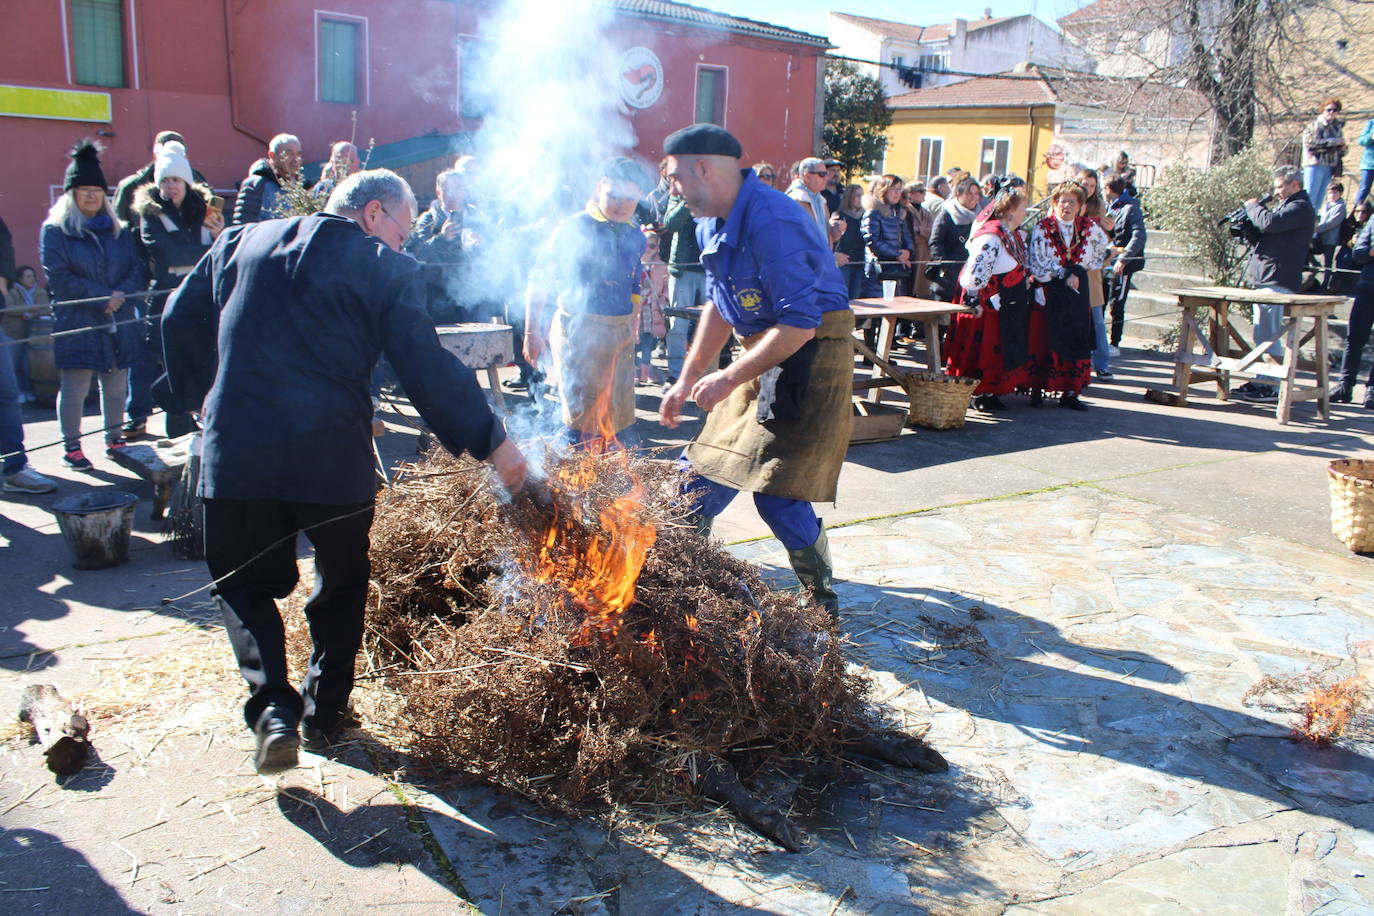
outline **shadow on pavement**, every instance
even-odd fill
[[[20,828],[0,832],[0,862],[4,862],[2,884],[5,912],[63,915],[75,913],[97,913],[103,916],[138,916],[139,911],[130,908],[118,890],[101,878],[99,873],[80,852],[70,848],[56,836],[36,829]]]

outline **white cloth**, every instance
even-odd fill
[[[1009,272],[1017,266],[1017,262],[998,235],[990,233],[977,236],[968,243],[969,256],[959,273],[959,284],[971,296],[975,295],[986,286],[992,277]]]

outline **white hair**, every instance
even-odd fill
[[[291,143],[301,144],[299,140],[295,135],[284,133],[274,136],[269,142],[268,147],[270,151],[274,153],[279,152]]]
[[[43,224],[57,226],[66,235],[74,237],[81,236],[85,231],[88,220],[81,212],[75,201],[75,188],[65,192],[54,202]],[[124,228],[116,213],[108,196],[102,194],[102,210],[110,217],[112,224],[112,236],[117,237]]]
[[[1303,173],[1296,167],[1290,164],[1286,164],[1277,167],[1273,171],[1273,178],[1278,179],[1282,179],[1285,183],[1302,182],[1303,178]]]
[[[415,196],[405,180],[393,171],[385,169],[371,169],[357,172],[340,182],[331,193],[324,211],[336,215],[352,217],[357,215],[372,201],[378,201],[387,212],[392,214],[397,204],[406,204],[413,218],[416,208]]]

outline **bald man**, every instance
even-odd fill
[[[838,610],[827,538],[811,502],[833,502],[850,435],[854,324],[845,285],[826,240],[802,208],[740,166],[741,146],[733,136],[716,125],[696,124],[676,132],[665,141],[668,180],[695,215],[709,299],[678,382],[664,395],[659,418],[669,429],[678,426],[683,405],[690,396],[708,415],[703,429],[682,455],[691,473],[684,489],[692,497],[697,530],[708,535],[712,519],[742,490],[752,492],[758,512],[787,550],[791,565],[814,602],[835,614]],[[732,334],[740,339],[744,355],[727,367],[714,372],[717,355]]]

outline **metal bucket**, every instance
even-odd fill
[[[127,562],[136,505],[139,498],[134,494],[118,490],[102,490],[68,497],[55,502],[51,507],[67,545],[72,554],[74,567],[78,569],[103,569]]]

